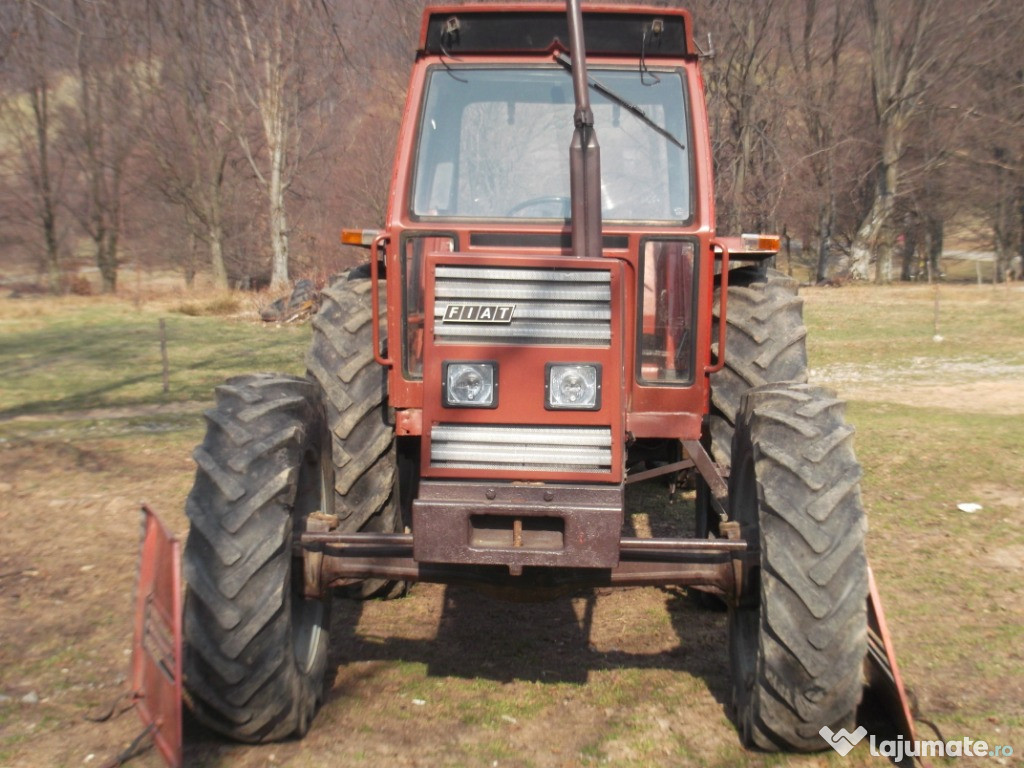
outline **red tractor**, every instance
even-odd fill
[[[323,697],[331,595],[339,587],[364,597],[393,594],[415,581],[468,584],[545,594],[585,586],[682,585],[714,595],[726,603],[736,721],[745,744],[768,750],[822,750],[822,729],[853,728],[869,652],[869,577],[857,462],[842,403],[829,391],[806,383],[805,329],[795,282],[769,267],[778,239],[716,234],[711,149],[700,61],[688,12],[674,8],[570,3],[568,7],[539,4],[432,7],[425,12],[399,138],[384,228],[344,234],[369,248],[370,261],[324,291],[304,378],[265,374],[237,377],[218,388],[187,509],[191,524],[184,556],[185,683],[198,719],[232,738],[256,743],[305,733]],[[623,536],[625,486],[682,472],[697,484],[696,530],[686,539]]]

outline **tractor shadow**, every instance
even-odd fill
[[[363,605],[350,601],[335,601],[328,669],[335,678],[347,662],[398,662],[423,664],[429,677],[491,680],[498,683],[527,682],[543,684],[586,683],[592,672],[603,670],[657,669],[700,678],[726,714],[730,712],[731,691],[726,646],[724,613],[700,607],[684,589],[661,588],[664,595],[643,595],[658,588],[632,588],[638,600],[665,606],[679,643],[662,652],[644,652],[621,648],[598,647],[593,641],[595,616],[599,616],[598,602],[609,596],[610,589],[587,589],[540,603],[508,602],[462,586],[443,586],[442,605],[435,636],[429,639],[382,638],[375,634],[363,635],[358,631]],[[345,687],[361,684],[351,680],[339,690],[328,679],[329,698],[345,695]]]
[[[614,620],[601,612],[601,601],[613,599],[614,588],[581,588],[542,602],[514,602],[462,586],[417,585],[413,587],[440,608],[425,619],[417,612],[416,620],[428,621],[437,627],[431,638],[384,637],[376,626],[368,630],[359,626],[365,610],[368,615],[381,607],[345,600],[335,600],[331,636],[329,699],[344,696],[348,688],[361,682],[349,680],[337,687],[332,686],[347,662],[397,662],[423,664],[429,677],[491,680],[502,684],[517,681],[543,684],[586,683],[592,672],[603,670],[656,669],[700,678],[725,713],[731,717],[731,694],[724,613],[695,600],[691,591],[676,587],[628,588],[630,602],[642,603],[644,610],[666,610],[678,643],[660,652],[630,649],[628,639],[609,643],[607,622]],[[627,513],[625,535],[692,535],[692,503],[678,502],[672,514],[648,515],[639,521]],[[385,608],[400,622],[403,600]]]

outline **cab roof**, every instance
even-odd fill
[[[519,3],[431,6],[424,11],[418,54],[451,56],[529,53],[546,53],[569,50],[568,22],[564,4]],[[654,59],[698,56],[698,52],[693,42],[690,14],[683,9],[635,5],[617,5],[597,4],[582,7],[583,31],[588,55],[616,55]]]

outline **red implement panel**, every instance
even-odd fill
[[[140,548],[139,573],[135,599],[134,630],[132,661],[132,688],[133,698],[141,719],[153,733],[154,742],[167,764],[175,768],[182,766],[182,626],[180,560],[180,545],[147,505],[142,507],[143,530]]]
[[[868,573],[869,587],[868,610],[868,689],[877,697],[884,707],[891,723],[896,726],[904,739],[913,742],[916,738],[911,707],[896,660],[895,651],[885,618],[878,589],[870,567]]]

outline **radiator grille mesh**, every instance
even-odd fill
[[[609,346],[611,341],[611,288],[609,271],[597,269],[582,270],[509,268],[441,265],[436,268],[435,289],[435,341],[453,343],[502,343],[531,345]],[[453,322],[445,320],[452,305],[471,306],[515,305],[510,323]]]
[[[607,473],[611,471],[612,451],[612,439],[610,427],[531,427],[492,425],[467,425],[441,424],[433,427],[431,434],[431,466],[439,468],[547,471]]]

